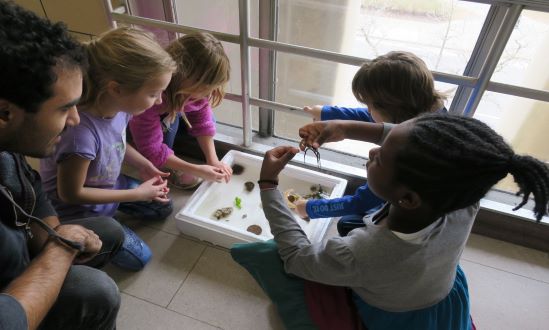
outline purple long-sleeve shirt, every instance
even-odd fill
[[[129,126],[136,149],[145,157],[151,161],[157,167],[163,167],[170,156],[174,154],[173,150],[163,142],[163,127],[161,119],[163,104],[159,104],[150,108],[140,115],[133,117],[129,124]],[[193,136],[214,136],[216,131],[211,107],[207,97],[185,105],[183,110],[192,127],[188,129],[188,133]]]

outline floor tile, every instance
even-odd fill
[[[132,227],[136,232],[149,246],[154,254],[148,265],[142,270],[138,272],[125,271],[113,265],[109,265],[106,270],[115,280],[118,284],[121,291],[162,306],[167,306],[193,267],[204,250],[205,246],[178,236],[170,234],[143,226],[139,227]]]
[[[497,240],[478,235],[471,234],[463,254],[462,259],[489,266],[516,274],[521,275],[549,283],[549,254],[536,250]]]
[[[167,308],[225,329],[253,330],[270,329],[284,329],[274,307],[252,278],[246,271],[233,261],[228,252],[216,248],[208,247],[187,279]]]
[[[468,261],[462,260],[461,264],[467,276],[471,303],[471,314],[478,329],[488,330],[513,329],[521,329],[538,330],[547,329],[549,324],[549,291],[549,284]]]
[[[208,330],[213,330],[218,328],[200,321],[177,313],[131,296],[126,294],[122,294],[122,302],[117,321],[117,329],[124,330],[151,330],[160,329],[164,330],[177,329]]]

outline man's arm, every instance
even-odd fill
[[[25,312],[29,329],[36,329],[53,305],[56,300],[68,271],[72,263],[77,251],[52,241],[45,245],[43,252],[34,259],[24,273],[10,283],[3,293],[15,298],[21,305]]]
[[[42,249],[45,245],[49,236],[47,232],[35,222],[33,221],[30,225],[33,236],[28,242],[29,253],[31,257],[39,254]],[[60,223],[60,222],[57,216],[51,216],[41,219],[52,228],[57,227]]]
[[[26,270],[9,284],[2,293],[10,296],[17,300],[25,312],[29,329],[36,329],[56,301],[68,271],[78,251],[67,246],[54,239],[52,239],[47,242],[42,251],[37,257],[35,257]],[[102,243],[98,236],[92,231],[78,225],[61,225],[56,228],[56,233],[67,239],[80,244],[84,249],[83,254],[87,254],[91,255],[95,254],[101,249]]]

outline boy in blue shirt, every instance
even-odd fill
[[[369,122],[375,122],[400,123],[426,112],[447,112],[444,106],[445,96],[434,89],[434,78],[424,62],[412,53],[398,51],[394,51],[363,64],[354,77],[352,83],[352,90],[357,100],[367,105],[367,108],[352,108],[324,105],[306,106],[303,110],[311,115],[315,121],[320,120],[353,120]],[[367,183],[358,188],[354,195],[347,195],[340,198],[330,199],[322,199],[300,200],[296,203],[296,210],[301,217],[306,218],[341,217],[337,225],[338,232],[342,236],[346,236],[350,230],[364,226],[363,216],[377,210],[383,205],[384,201],[372,193]]]

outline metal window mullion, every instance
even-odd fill
[[[251,111],[249,102],[250,98],[250,63],[249,59],[250,57],[249,40],[250,36],[249,31],[249,0],[239,0],[239,21],[240,33],[239,37],[240,45],[241,79],[241,83],[242,95],[241,100],[242,104],[243,134],[243,146],[247,147],[251,146],[252,138],[251,115]]]
[[[498,93],[536,100],[545,102],[549,102],[549,91],[541,90],[512,85],[490,81],[488,84],[486,90],[491,91]]]
[[[175,0],[162,0],[162,3],[164,11],[164,16],[166,21],[169,22],[176,23],[178,22],[176,9],[176,5]],[[176,33],[170,31],[166,31],[168,36],[168,40],[171,42],[175,40],[178,36],[177,37]]]
[[[102,2],[107,18],[107,22],[109,22],[111,28],[117,28],[117,23],[113,16],[113,9],[111,0],[103,0]],[[128,8],[127,4],[126,7],[127,8]]]
[[[487,61],[487,57],[490,49],[491,41],[494,40],[497,33],[502,23],[508,8],[509,7],[493,5],[489,9],[473,50],[468,61],[463,73],[464,76],[479,77],[483,64]],[[473,90],[467,86],[459,85],[451,104],[449,112],[456,114],[463,114],[467,104],[467,102],[471,95]]]
[[[275,99],[276,57],[276,52],[272,50],[263,48],[259,48],[259,98],[274,101]],[[278,12],[278,0],[270,1],[259,1],[259,38],[277,41]],[[269,137],[273,135],[274,131],[274,111],[269,108],[260,107],[259,112],[259,135],[263,137]]]
[[[345,64],[359,66],[369,59],[312,48],[284,43],[261,39],[249,37],[246,44],[251,47],[265,48],[286,53]],[[220,40],[232,43],[239,44],[241,37],[238,35],[181,25],[157,20],[131,16],[117,13],[112,13],[113,18],[118,22],[156,27],[171,31],[184,33],[199,32],[206,32],[211,34]],[[476,78],[434,71],[432,71],[435,80],[442,82],[459,85],[470,86],[475,86]]]
[[[155,27],[163,29],[169,31],[186,34],[196,32],[204,32],[212,34],[216,38],[223,41],[236,44],[240,44],[240,37],[239,35],[222,32],[194,27],[173,23],[147,18],[112,12],[112,19],[119,22],[130,24],[142,25],[151,27]]]
[[[510,37],[523,9],[523,5],[513,5],[507,10],[488,53],[486,57],[487,61],[482,66],[477,83],[473,89],[463,113],[465,116],[473,116],[480,101],[493,74]]]
[[[524,7],[524,9],[538,11],[549,12],[549,2],[546,0],[461,0],[464,1],[482,3],[493,5],[503,5],[507,6],[514,5],[520,5]]]
[[[499,83],[490,82],[487,89],[494,92],[537,100],[545,102],[549,102],[549,92],[503,84]],[[250,105],[259,107],[263,107],[274,110],[275,112],[279,112],[279,111],[308,118],[311,118],[308,114],[302,111],[302,107],[271,101],[259,98],[249,97]],[[228,93],[224,95],[226,99],[237,102],[241,101],[241,95]]]

